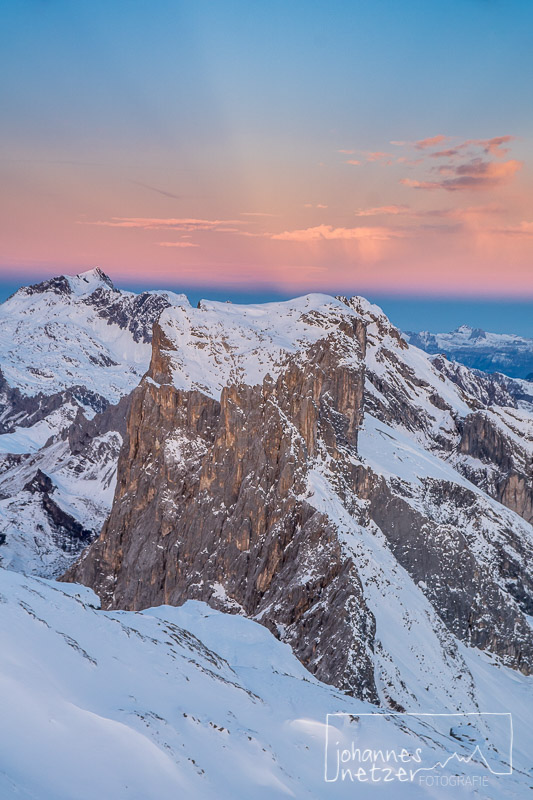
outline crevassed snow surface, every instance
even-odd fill
[[[365,716],[377,709],[316,681],[293,656],[288,646],[279,643],[264,627],[237,615],[225,615],[191,600],[180,608],[165,607],[139,612],[101,612],[96,598],[87,588],[25,577],[0,569],[0,702],[3,716],[0,728],[0,797],[28,800],[92,800],[99,798],[146,800],[204,799],[221,800],[370,797],[410,798],[448,796],[414,783],[367,784],[324,780],[326,714],[351,715],[333,719],[330,734],[333,751],[354,741],[362,747],[422,750],[423,763],[432,765],[449,754],[473,755],[473,740],[460,742],[449,735],[450,722],[407,716],[379,718]],[[481,795],[460,786],[453,794],[461,797],[520,798],[530,781],[523,771],[531,738],[527,713],[528,680],[507,670],[495,670],[486,663],[477,676],[490,708],[515,703],[515,770],[512,776],[494,776],[475,754],[471,765],[452,762],[438,774],[481,775],[488,779]],[[476,733],[505,750],[505,721],[489,719]],[[502,765],[501,757],[486,751],[493,770]],[[335,758],[329,759],[329,778],[335,777]],[[506,697],[512,685],[514,700]]]

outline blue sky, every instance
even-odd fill
[[[0,177],[3,187],[0,220],[0,278],[7,286],[100,265],[119,283],[179,286],[200,294],[243,296],[295,295],[313,290],[364,294],[392,302],[399,313],[441,315],[454,327],[457,316],[448,298],[468,299],[473,316],[502,302],[502,325],[528,326],[523,308],[533,296],[532,55],[533,3],[497,0],[301,2],[121,0],[4,0],[0,38],[2,128],[0,132]]]

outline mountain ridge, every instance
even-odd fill
[[[512,378],[533,381],[533,339],[513,334],[493,333],[464,324],[449,333],[433,333],[426,331],[417,332],[409,331],[403,333],[408,342],[432,355],[444,355],[451,360],[459,362],[470,368],[492,373],[502,373]]]
[[[381,604],[386,594],[422,627],[443,654],[456,639],[493,653],[503,662],[529,675],[532,667],[533,641],[524,613],[530,608],[532,581],[529,556],[533,543],[530,526],[532,419],[527,409],[487,406],[464,385],[450,379],[426,354],[408,344],[379,308],[358,297],[337,299],[313,295],[265,308],[258,328],[258,307],[203,303],[196,311],[179,305],[165,311],[154,327],[152,366],[135,392],[118,469],[118,483],[112,511],[100,537],[66,576],[96,588],[106,607],[137,609],[160,602],[181,604],[186,598],[207,601],[216,608],[253,617],[293,647],[306,666],[321,679],[392,708],[404,708],[413,690],[402,686],[389,664],[403,661],[387,632]],[[287,320],[297,349],[280,350],[277,337]],[[262,364],[257,373],[254,344],[256,334],[261,342]],[[402,567],[406,586],[391,581],[390,574]],[[376,441],[394,443],[376,460]],[[369,566],[377,559],[390,565],[383,572]],[[201,365],[199,382],[186,365]],[[483,419],[488,427],[478,434],[475,421]],[[513,432],[517,424],[524,425],[525,438]],[[477,448],[481,439],[494,447]],[[338,652],[347,655],[339,665]]]

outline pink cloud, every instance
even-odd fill
[[[447,169],[447,173],[455,176],[441,181],[421,181],[404,178],[399,182],[411,188],[427,190],[443,189],[447,191],[455,191],[484,190],[493,188],[509,181],[522,166],[522,162],[515,160],[511,160],[504,162],[491,162],[477,158],[459,166]]]
[[[379,151],[374,152],[367,153],[367,162],[373,162],[393,157],[390,153]]]
[[[390,205],[388,206],[384,206],[365,209],[361,209],[355,212],[355,215],[361,217],[381,215],[402,215],[412,213],[409,207],[405,205]]]
[[[452,158],[461,154],[460,150],[462,146],[457,146],[459,147],[451,148],[446,150],[436,151],[428,155],[433,158]]]
[[[449,138],[448,136],[441,134],[420,140],[416,141],[414,146],[418,149],[422,149],[423,150],[432,147],[441,143],[448,140]]]
[[[442,181],[442,187],[449,191],[466,190],[482,190],[492,188],[510,180],[522,166],[522,162],[515,160],[511,160],[504,162],[491,162],[480,159],[474,159],[470,162],[459,166],[454,170],[457,177]]]
[[[186,241],[180,241],[176,242],[158,242],[157,244],[162,247],[169,247],[186,248],[199,247],[199,245],[195,243]]]
[[[165,219],[157,218],[131,218],[113,217],[109,220],[99,221],[79,221],[79,224],[122,228],[152,230],[169,229],[190,231],[201,230],[211,230],[216,228],[221,225],[239,225],[248,224],[243,220],[212,220],[189,218],[169,218]]]
[[[359,160],[352,159],[354,160],[350,160],[346,161],[347,164],[356,166],[361,165],[362,162]]]
[[[242,217],[243,216],[260,217],[274,217],[278,216],[277,214],[266,212],[241,212]]]
[[[402,238],[406,235],[405,232],[383,227],[334,228],[333,226],[325,224],[305,229],[292,230],[277,234],[272,234],[270,238],[276,240],[299,242],[313,242],[329,240],[369,240],[384,241],[395,238]]]
[[[509,152],[509,148],[502,146],[516,139],[510,134],[486,139],[469,139],[445,149],[426,154],[433,158],[455,158],[461,156],[466,149],[471,148],[480,148],[486,155],[490,155],[497,158],[502,158]],[[450,141],[453,137],[441,134],[414,142],[400,141],[391,141],[391,144],[402,147],[408,146],[413,147],[419,150],[426,150],[434,147],[446,141]],[[405,162],[407,159],[403,158],[397,160]]]
[[[356,216],[361,217],[382,215],[389,216],[407,216],[415,218],[437,217],[439,218],[466,219],[488,215],[493,215],[502,213],[505,209],[500,206],[493,204],[473,206],[459,208],[452,208],[421,210],[414,209],[406,205],[397,205],[383,206],[365,209],[360,209],[355,212]]]
[[[509,148],[503,148],[502,145],[513,141],[516,137],[509,135],[504,135],[506,136],[495,137],[485,140],[472,140],[465,144],[473,144],[482,148],[486,153],[500,158],[505,156],[509,152]]]
[[[411,188],[420,189],[430,190],[442,188],[440,182],[435,182],[421,181],[414,179],[404,178],[400,179],[400,183]]]
[[[523,221],[517,225],[504,227],[497,229],[493,229],[494,233],[502,234],[511,236],[533,238],[533,222]]]
[[[423,213],[429,216],[446,217],[458,219],[467,219],[489,215],[494,215],[503,213],[505,209],[500,206],[493,204],[488,205],[472,206],[460,208],[440,209],[431,210]]]
[[[495,137],[488,139],[473,139],[467,140],[448,149],[438,151],[428,154],[433,158],[454,158],[462,155],[464,150],[470,147],[474,147],[481,148],[485,154],[493,156],[497,158],[502,158],[509,152],[509,148],[504,148],[503,145],[513,141],[516,137],[509,135]]]
[[[350,155],[354,155],[356,151],[355,150],[343,149],[339,149],[337,152],[341,154]]]

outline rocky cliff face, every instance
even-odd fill
[[[213,303],[165,310],[154,332],[151,368],[132,397],[112,511],[100,536],[66,576],[95,588],[108,608],[139,609],[159,603],[181,604],[187,598],[205,600],[215,607],[257,619],[290,645],[308,669],[324,681],[397,710],[421,702],[428,686],[436,688],[459,708],[475,701],[475,689],[461,653],[464,645],[490,651],[501,663],[529,674],[533,666],[533,639],[524,614],[531,610],[533,538],[526,505],[493,487],[466,480],[467,460],[480,459],[472,450],[477,431],[470,425],[483,403],[440,371],[423,353],[409,346],[381,312],[364,301],[312,296],[285,304],[239,307]],[[503,444],[482,452],[494,472],[509,479],[519,460],[527,479],[527,463],[519,459],[507,417],[502,436],[513,452],[506,463]],[[513,410],[523,427],[531,424],[526,411]]]
[[[533,462],[531,452],[533,438],[529,430],[524,430],[521,418],[513,416],[512,410],[507,412],[507,420],[502,420],[502,415],[486,411],[480,411],[466,417],[463,423],[458,453],[470,456],[479,463],[476,466],[465,464],[464,471],[472,481],[481,486],[504,505],[514,510],[529,522],[533,522]],[[509,428],[514,435],[509,437]]]
[[[291,645],[304,664],[321,679],[376,700],[372,663],[374,620],[365,603],[361,583],[350,557],[343,550],[331,521],[305,500],[307,465],[321,456],[336,461],[345,447],[355,450],[362,413],[363,386],[364,326],[358,317],[346,315],[335,332],[288,359],[276,379],[266,374],[261,385],[233,385],[223,388],[219,402],[197,391],[177,390],[172,384],[168,360],[162,356],[162,346],[170,343],[157,328],[150,374],[134,394],[125,446],[119,462],[120,477],[112,513],[98,542],[70,575],[97,587],[107,607],[141,608],[160,603],[180,604],[187,598],[205,600],[225,610],[238,611],[261,621]]]

